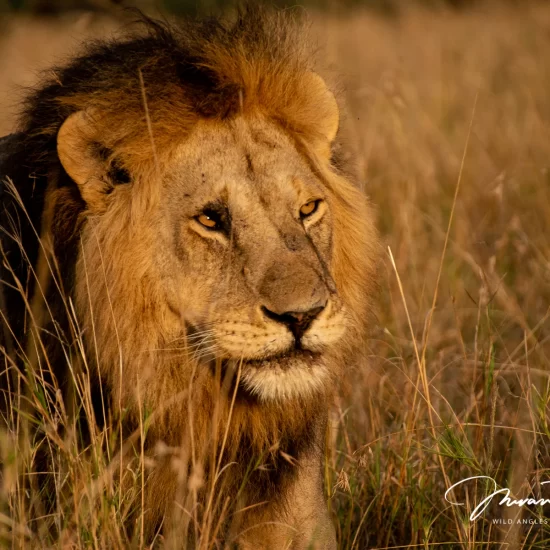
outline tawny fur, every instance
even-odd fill
[[[32,95],[22,119],[22,144],[10,158],[25,160],[14,180],[18,188],[28,186],[31,169],[43,187],[46,229],[64,288],[74,301],[78,323],[97,384],[103,384],[112,420],[126,409],[127,432],[138,428],[146,410],[151,414],[146,446],[155,463],[146,485],[145,512],[150,535],[177,510],[172,501],[188,502],[177,492],[177,474],[159,450],[158,443],[180,448],[190,466],[183,477],[193,476],[200,462],[205,473],[202,483],[211,489],[217,465],[228,465],[228,479],[222,483],[226,495],[240,494],[236,507],[258,507],[227,524],[220,535],[244,548],[307,548],[313,539],[318,548],[334,548],[335,540],[322,499],[321,465],[327,416],[333,385],[360,350],[371,314],[379,245],[370,208],[360,189],[334,166],[330,153],[337,125],[334,98],[316,72],[302,29],[287,16],[248,11],[231,22],[216,20],[173,27],[147,20],[146,32],[122,41],[95,45]],[[279,369],[246,365],[257,353],[275,366],[263,334],[273,333],[280,350],[290,337],[281,326],[260,318],[258,297],[235,289],[259,280],[285,260],[294,274],[294,283],[307,287],[302,279],[316,277],[311,288],[326,284],[330,302],[304,341],[306,348],[321,354],[320,364],[289,363]],[[176,197],[179,184],[198,166],[217,162],[210,179],[202,172],[203,186],[219,191],[233,207],[258,212],[240,226],[244,232],[257,223],[265,225],[250,235],[258,255],[235,258],[232,238],[169,225],[171,194]],[[269,224],[281,200],[306,202],[312,190],[321,194],[326,211],[307,236],[300,232],[282,235],[292,219],[282,219],[277,233]],[[189,325],[212,331],[212,357],[199,359]],[[193,262],[186,280],[179,279],[171,264],[176,253]],[[270,165],[293,168],[286,180],[270,187]],[[231,278],[224,301],[212,301],[206,289],[223,284]],[[241,345],[244,362],[221,351],[224,343]],[[240,322],[250,333],[242,338],[219,328]],[[157,250],[178,231],[180,252]],[[216,253],[201,265],[199,248],[206,240]],[[266,465],[255,472],[241,493],[251,462]],[[251,352],[254,330],[258,335],[257,351]],[[293,293],[281,283],[279,296]],[[259,188],[260,199],[245,194]],[[274,527],[273,523],[289,524],[290,530]],[[209,511],[202,487],[203,510]],[[283,193],[273,199],[271,187]]]

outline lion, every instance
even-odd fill
[[[323,494],[323,462],[329,410],[334,387],[360,353],[372,314],[379,244],[371,205],[336,153],[341,116],[336,98],[315,64],[303,27],[292,15],[247,8],[235,17],[167,23],[143,17],[142,27],[125,38],[94,43],[65,67],[53,69],[26,101],[18,132],[0,141],[2,192],[2,344],[6,367],[3,396],[8,406],[21,377],[25,335],[34,342],[35,366],[69,397],[71,380],[87,373],[98,426],[119,425],[126,442],[147,455],[146,476],[138,502],[146,539],[182,526],[192,507],[210,529],[210,544],[202,531],[183,535],[198,545],[228,544],[243,549],[336,549],[336,537]],[[185,465],[176,471],[173,458],[177,455]],[[135,453],[128,451],[128,470]]]

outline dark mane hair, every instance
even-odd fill
[[[314,121],[303,120],[303,113],[292,115],[291,110],[303,111],[303,100],[299,95],[289,102],[299,83],[299,75],[311,70],[311,61],[303,31],[288,14],[273,13],[257,7],[247,7],[238,12],[235,17],[194,19],[172,23],[160,21],[141,15],[126,37],[92,42],[83,53],[66,66],[48,71],[48,78],[26,99],[19,130],[25,137],[26,158],[36,175],[46,175],[56,161],[56,134],[63,121],[73,112],[82,109],[95,112],[99,123],[105,121],[105,139],[109,144],[124,148],[129,156],[134,156],[139,139],[149,140],[144,107],[145,100],[155,140],[170,144],[172,136],[187,132],[198,118],[228,118],[240,111],[260,108],[277,118],[295,122],[297,131],[311,131]],[[146,152],[150,156],[150,147],[147,143]]]

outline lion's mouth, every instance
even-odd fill
[[[241,367],[243,371],[248,370],[275,370],[285,372],[290,371],[295,368],[312,368],[322,363],[322,354],[300,349],[293,349],[285,352],[271,355],[261,358],[250,359],[242,358],[224,358],[221,364],[237,369]]]
[[[299,396],[312,396],[319,392],[323,392],[330,379],[330,371],[322,354],[300,349],[293,350],[264,358],[241,361],[232,360],[233,369],[240,366],[240,385],[245,395],[251,396],[262,401],[278,401]]]
[[[325,352],[316,352],[298,347],[294,347],[285,351],[271,354],[261,358],[245,358],[231,357],[219,358],[210,363],[211,367],[217,370],[221,365],[222,373],[231,377],[232,383],[237,382],[239,389],[238,396],[258,399],[262,402],[279,401],[299,397],[311,397],[325,391],[332,377],[329,365],[330,361]]]
[[[243,360],[241,365],[259,369],[275,368],[283,370],[287,370],[296,367],[312,367],[320,362],[321,358],[321,354],[301,349],[293,349],[286,352],[268,356],[264,358],[258,359]],[[237,366],[240,361],[236,361]]]

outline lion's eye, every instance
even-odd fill
[[[213,230],[217,230],[222,228],[222,220],[220,214],[212,210],[205,210],[202,214],[196,216],[196,220],[202,225],[207,228]]]
[[[312,215],[312,214],[316,212],[318,208],[321,201],[322,200],[312,200],[305,204],[300,208],[300,215],[302,219]]]

